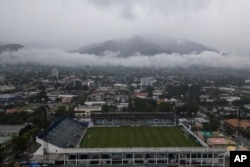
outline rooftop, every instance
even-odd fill
[[[22,129],[27,126],[25,125],[0,125],[0,133],[19,133],[21,129]]]
[[[227,145],[228,143],[226,139],[224,138],[208,138],[207,143],[210,145]]]
[[[238,123],[238,119],[228,119],[223,121],[225,122],[236,128],[238,127],[238,124],[240,124],[240,127],[245,128],[249,127],[250,125],[250,120],[240,120]]]
[[[83,124],[72,119],[68,117],[63,117],[53,123],[47,130],[47,131],[45,134],[44,132],[39,135],[39,138],[46,138],[48,142],[49,143],[50,143],[61,148],[65,148],[76,147],[87,128],[86,125]]]

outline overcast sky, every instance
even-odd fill
[[[110,39],[128,37],[137,34],[146,34],[169,35],[192,40],[216,48],[221,51],[225,51],[244,56],[250,54],[249,46],[250,42],[250,0],[0,0],[0,42],[4,42],[19,43],[28,46],[39,46],[51,48],[58,48],[66,50],[72,50],[93,42],[98,42]]]

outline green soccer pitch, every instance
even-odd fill
[[[93,127],[88,129],[81,143],[81,148],[97,148],[118,147],[197,147],[201,146],[197,141],[183,132],[180,127]]]

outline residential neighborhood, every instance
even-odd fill
[[[91,125],[113,125],[122,123],[101,119],[97,123],[95,120],[98,114],[112,113],[112,114],[141,113],[141,114],[174,113],[176,121],[175,124],[182,125],[191,130],[194,135],[212,148],[224,148],[228,150],[249,150],[250,146],[249,138],[250,136],[250,111],[249,107],[250,103],[249,88],[248,75],[240,77],[228,75],[221,72],[220,77],[211,75],[189,74],[182,74],[174,71],[158,74],[153,74],[154,69],[150,69],[138,72],[128,69],[118,76],[115,72],[106,71],[105,67],[102,71],[93,68],[89,74],[82,69],[58,68],[49,68],[29,66],[24,66],[21,71],[14,68],[10,71],[2,67],[1,74],[0,114],[1,156],[1,162],[9,161],[26,160],[31,157],[26,155],[26,150],[30,156],[35,152],[35,148],[39,147],[34,137],[43,129],[62,116],[69,116],[77,121]],[[151,124],[160,125],[165,125],[164,119],[162,122],[155,119]],[[121,117],[113,115],[114,119]],[[138,126],[143,123],[137,122]]]

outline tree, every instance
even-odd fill
[[[132,105],[133,102],[131,96],[129,94],[128,103],[128,111],[133,111],[133,103]]]
[[[134,110],[137,112],[150,112],[154,111],[157,107],[157,104],[155,100],[151,99],[145,99],[135,98],[134,101]]]
[[[157,106],[158,112],[171,112],[172,111],[172,107],[171,103],[170,103],[165,102],[161,103]]]
[[[56,117],[59,117],[65,114],[66,114],[66,107],[64,106],[58,106],[56,111],[55,114]]]
[[[219,106],[225,106],[229,104],[227,100],[223,99],[218,99],[214,101],[214,105]]]
[[[46,111],[47,113],[47,110],[45,106],[41,106],[37,108],[33,114],[32,112],[32,122],[35,126],[39,128],[43,128],[47,127],[48,122],[45,120],[47,120],[46,115],[47,117]]]
[[[66,114],[73,117],[75,112],[74,111],[75,106],[70,106],[66,112]]]
[[[109,110],[110,110],[108,105],[106,104],[104,104],[101,106],[102,112],[109,112]]]
[[[151,86],[147,86],[146,89],[147,94],[148,92],[148,97],[153,97],[153,92],[154,88]]]
[[[230,136],[232,136],[234,134],[234,130],[230,127],[228,127],[225,129],[225,133],[229,135]]]
[[[39,132],[40,130],[38,128],[34,128],[32,129],[27,132],[26,132],[20,136],[15,136],[12,141],[13,141],[13,149],[15,152],[19,152],[21,150],[25,149],[26,146],[31,142],[35,141],[35,137]]]
[[[46,91],[41,91],[41,92],[37,94],[37,99],[41,99],[43,102],[47,102],[48,100],[47,94]]]
[[[197,113],[199,109],[199,105],[195,102],[194,101],[190,101],[184,104],[185,111],[186,111],[188,116],[194,116],[192,115]]]
[[[219,121],[215,120],[211,120],[210,123],[210,127],[209,125],[210,129],[210,130],[214,131],[218,130],[218,129],[220,125]]]
[[[184,105],[182,106],[175,107],[176,114],[181,117],[185,116],[184,115],[185,109]]]
[[[220,123],[219,125],[219,121],[210,121],[210,123],[203,123],[203,129],[206,130],[214,131],[218,130]]]
[[[86,100],[87,100],[87,94],[83,94],[85,93],[81,94],[76,100],[76,104],[77,103],[81,105],[84,105]]]
[[[12,113],[10,114],[0,113],[0,123],[3,124],[24,124],[28,117],[28,113],[26,112],[22,112],[18,113]]]

